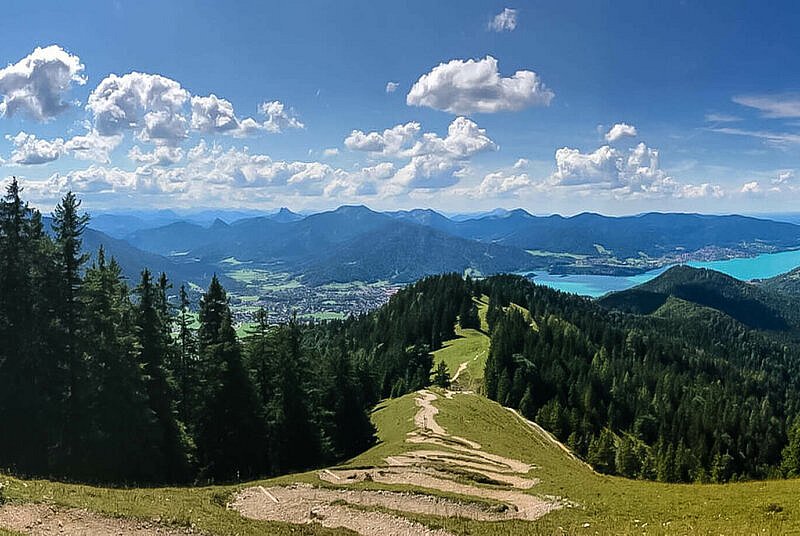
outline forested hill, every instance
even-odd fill
[[[647,288],[663,303],[658,307],[649,295],[642,306],[645,311],[657,310],[657,314],[643,315],[612,311],[598,303],[536,286],[521,278],[502,276],[479,282],[479,291],[490,295],[491,349],[485,372],[486,395],[505,405],[516,407],[559,437],[600,471],[667,481],[722,481],[734,478],[759,478],[800,472],[800,347],[786,332],[757,330],[708,304],[738,314],[743,306],[757,304],[766,296],[720,274],[680,269],[667,274]],[[695,289],[679,298],[670,291],[682,288],[680,282],[699,285],[704,304],[691,301]],[[501,308],[512,302],[530,309],[535,328],[514,308]],[[614,298],[627,306],[639,293]],[[778,306],[773,313],[780,320],[783,310]],[[718,285],[711,298],[704,292]]]
[[[784,316],[791,299],[775,295],[715,272],[678,268],[647,287],[662,303],[636,314],[610,309],[603,303],[538,286],[523,277],[502,275],[480,280],[465,280],[457,275],[429,277],[397,293],[386,306],[366,316],[336,323],[353,346],[350,351],[364,354],[378,382],[381,396],[394,396],[425,385],[432,364],[428,352],[440,348],[443,341],[454,338],[454,324],[479,329],[473,297],[489,296],[487,316],[491,346],[484,373],[484,394],[542,424],[599,471],[663,481],[723,481],[800,474],[800,351],[791,314]],[[742,321],[732,316],[759,303],[786,325],[777,330]],[[693,291],[674,296],[687,287]]]
[[[790,295],[797,297],[800,297],[800,268],[795,268],[794,270],[759,282],[760,285],[767,289]]]
[[[773,287],[744,282],[713,270],[676,266],[650,281],[634,288],[608,295],[600,299],[600,303],[607,307],[638,314],[658,314],[660,309],[668,305],[669,298],[676,298],[700,306],[714,309],[731,317],[750,327],[770,330],[787,331],[800,329],[800,314],[796,300]]]

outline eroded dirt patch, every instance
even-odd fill
[[[153,521],[139,521],[128,519],[108,517],[82,509],[63,509],[43,504],[10,504],[0,507],[0,527],[34,536],[116,536],[120,535],[141,536],[175,536],[201,533],[191,528],[178,528],[166,526]]]
[[[403,513],[423,514],[441,517],[462,517],[482,521],[498,521],[514,519],[535,520],[553,510],[569,505],[566,501],[551,497],[539,497],[524,491],[534,487],[539,480],[528,475],[534,467],[522,461],[485,452],[480,444],[468,439],[451,435],[435,420],[439,410],[433,404],[438,395],[426,389],[417,393],[416,403],[419,409],[413,418],[416,428],[405,440],[410,444],[419,445],[418,449],[385,458],[386,466],[363,469],[326,469],[318,473],[320,480],[339,487],[324,488],[302,484],[267,488],[259,487],[246,489],[238,494],[232,506],[246,517],[295,523],[317,522],[329,527],[345,527],[367,536],[421,535],[446,536],[446,531],[421,525],[401,517]],[[382,484],[401,484],[435,492],[442,492],[464,497],[464,501],[421,493],[405,493],[347,488],[353,484],[366,481]],[[456,394],[448,391],[448,398]],[[393,512],[369,510],[385,509]]]
[[[246,489],[239,493],[231,506],[244,516],[253,519],[303,523],[317,522],[327,527],[340,527],[347,528],[365,536],[453,536],[443,529],[433,529],[388,512],[362,509],[357,507],[377,507],[413,513],[446,516],[464,515],[470,510],[479,510],[479,507],[430,496],[384,491],[338,490],[315,487],[307,484],[264,488],[260,486]]]

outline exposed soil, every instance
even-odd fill
[[[535,486],[539,480],[526,476],[534,468],[525,462],[485,452],[479,443],[449,434],[435,419],[439,411],[432,403],[438,398],[432,391],[418,391],[416,402],[419,409],[413,418],[417,429],[408,435],[407,442],[423,448],[385,458],[387,466],[364,469],[341,470],[327,469],[318,473],[321,480],[342,488],[334,489],[297,484],[292,486],[265,488],[259,487],[242,490],[231,506],[249,518],[301,523],[318,522],[327,527],[345,527],[367,536],[420,535],[444,536],[450,534],[441,529],[432,529],[401,517],[403,512],[444,517],[458,516],[483,521],[495,521],[513,519],[535,520],[553,510],[565,506],[566,502],[551,497],[541,498],[523,491]],[[433,495],[370,490],[346,489],[347,485],[365,481],[387,484],[401,484],[463,496],[465,500],[445,499]],[[365,508],[384,508],[393,512],[369,510]],[[447,397],[453,397],[456,393],[448,392]]]
[[[127,518],[116,518],[103,516],[83,509],[61,509],[49,505],[28,503],[29,504],[8,504],[0,507],[0,527],[33,536],[116,536],[120,535],[141,536],[175,536],[200,533],[190,528],[179,528],[166,526],[153,521],[138,521]]]

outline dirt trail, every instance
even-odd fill
[[[139,521],[128,519],[106,517],[99,514],[80,509],[58,509],[50,505],[30,503],[26,504],[11,504],[0,507],[0,527],[34,536],[117,536],[122,534],[132,536],[175,536],[200,533],[190,528],[169,527],[153,521]]]
[[[459,365],[459,366],[456,372],[453,376],[451,380],[454,384],[457,382],[460,376],[466,369],[468,365],[468,362],[464,362]]]
[[[414,418],[417,429],[406,438],[409,443],[432,445],[443,447],[448,450],[413,450],[397,456],[391,456],[386,459],[389,468],[329,471],[320,474],[320,478],[328,482],[340,484],[368,480],[390,484],[404,484],[501,502],[509,506],[505,514],[506,518],[534,520],[554,509],[561,508],[561,504],[518,491],[532,488],[539,480],[526,477],[532,467],[529,463],[485,452],[479,443],[449,434],[437,423],[435,417],[440,411],[432,404],[438,397],[430,391],[421,390],[416,400],[419,409]],[[453,479],[460,476],[479,482],[514,488],[510,489],[487,488]]]
[[[453,536],[449,532],[439,529],[431,529],[397,515],[376,511],[369,511],[356,508],[352,505],[384,508],[423,514],[429,514],[435,511],[447,511],[454,515],[462,515],[467,507],[456,502],[427,496],[381,491],[336,490],[314,487],[307,484],[296,484],[290,486],[265,488],[261,487],[250,488],[239,493],[231,507],[240,512],[243,516],[254,519],[264,519],[302,524],[316,522],[328,527],[344,527],[366,536],[407,536],[411,535],[438,536]]]
[[[249,488],[238,494],[232,506],[246,517],[301,523],[318,522],[327,527],[345,527],[367,536],[421,535],[448,536],[443,529],[431,529],[402,517],[403,512],[444,517],[458,516],[483,521],[495,521],[513,519],[535,520],[553,510],[565,506],[564,502],[548,498],[541,498],[523,491],[535,486],[539,480],[526,476],[533,467],[529,464],[483,451],[481,445],[468,439],[450,435],[436,420],[439,410],[433,404],[438,395],[426,389],[417,393],[416,403],[419,409],[414,417],[416,429],[408,435],[407,442],[421,448],[385,458],[385,467],[345,470],[325,469],[318,474],[320,480],[342,487],[334,489],[299,484],[285,487]],[[401,484],[463,496],[465,501],[452,500],[422,493],[403,493],[373,490],[347,489],[348,485],[367,481],[381,484]],[[364,508],[384,508],[397,513],[368,510]]]

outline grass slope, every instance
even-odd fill
[[[488,328],[486,324],[486,312],[488,308],[488,297],[483,296],[480,300],[474,299],[478,308],[478,312],[481,323],[481,330],[468,328],[464,329],[456,325],[456,338],[445,342],[442,348],[434,352],[434,368],[441,360],[446,364],[451,378],[458,374],[457,383],[459,387],[478,392],[482,391],[484,368],[488,354],[490,341],[487,334]],[[466,363],[466,367],[459,373],[460,367]]]

